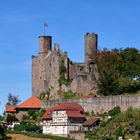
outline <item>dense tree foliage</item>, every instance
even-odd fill
[[[135,48],[128,48],[124,49],[117,49],[109,50],[105,49],[99,53],[98,60],[98,65],[100,76],[99,83],[98,88],[99,86],[99,93],[105,95],[110,95],[121,94],[127,92],[127,93],[132,92],[134,92],[140,89],[140,51]]]
[[[38,132],[36,131],[41,130],[40,126],[39,126],[35,124],[29,123],[22,121],[20,125],[15,125],[14,128],[15,131],[21,131],[34,132]]]
[[[8,114],[6,118],[6,122],[9,123],[18,121],[18,119],[14,116],[16,115],[12,115]]]

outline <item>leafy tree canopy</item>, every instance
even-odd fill
[[[116,49],[110,50],[104,49],[104,50],[99,52],[98,59],[98,65],[100,76],[99,83],[98,88],[99,86],[99,93],[105,95],[110,95],[121,94],[127,92],[134,92],[140,89],[140,53],[138,49],[134,48],[127,48],[123,49]]]

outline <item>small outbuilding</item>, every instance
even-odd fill
[[[100,119],[98,118],[89,118],[91,119],[87,119],[83,124],[83,126],[87,132],[89,130],[94,130],[98,125],[99,127],[100,121]]]

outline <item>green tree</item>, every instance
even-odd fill
[[[18,121],[18,119],[13,115],[8,114],[6,118],[6,122],[8,123]]]
[[[100,94],[107,95],[121,94],[125,92],[134,92],[140,89],[140,51],[135,48],[128,48],[124,49],[117,49],[109,50],[105,49],[99,53],[98,60],[98,65],[100,76],[100,77],[98,85],[99,90],[98,90]]]
[[[10,93],[9,92],[7,105],[17,105],[20,101],[18,96],[14,95],[13,95]]]

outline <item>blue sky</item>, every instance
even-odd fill
[[[79,62],[84,61],[84,39],[83,37],[86,32],[94,32],[98,34],[99,38],[99,48],[115,48],[135,47],[139,49],[140,45],[140,7],[139,9],[140,4],[139,0],[98,0],[5,0],[7,1],[2,0],[0,3],[0,95],[1,93],[0,99],[1,103],[0,108],[0,114],[2,114],[4,110],[4,107],[7,101],[7,97],[9,93],[16,95],[23,101],[31,96],[31,56],[38,54],[38,36],[43,34],[43,23],[47,22],[49,27],[46,31],[47,35],[53,35],[53,42],[59,43],[60,46],[63,51],[68,51],[68,55],[73,61],[77,61]]]

